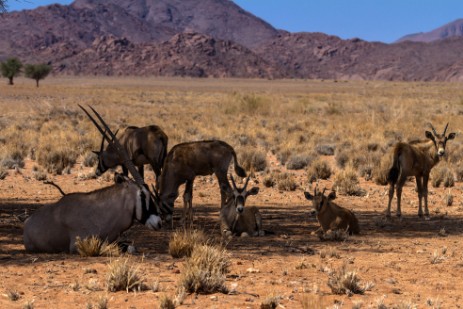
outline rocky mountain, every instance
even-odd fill
[[[444,39],[456,37],[463,37],[463,19],[458,19],[443,26],[428,32],[425,32],[407,35],[396,41],[399,42],[410,41],[419,42],[431,42]]]
[[[320,33],[290,33],[275,29],[269,24],[238,7],[232,0],[77,0],[68,6],[53,5],[25,11],[8,13],[0,16],[0,61],[10,56],[17,56],[24,62],[44,62],[52,64],[55,74],[82,75],[115,75],[223,77],[347,79],[419,80],[463,81],[463,56],[460,52],[463,47],[463,38],[454,37],[426,43],[406,41],[394,44],[373,43],[356,39],[346,40]]]

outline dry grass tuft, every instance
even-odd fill
[[[308,180],[309,182],[313,182],[319,179],[328,179],[331,177],[332,171],[331,167],[329,165],[326,161],[319,159],[312,163],[310,167],[307,170]]]
[[[172,257],[176,258],[189,257],[196,246],[206,244],[208,239],[202,230],[196,230],[184,229],[182,230],[178,230],[172,233],[169,243],[169,253]]]
[[[170,297],[165,294],[160,297],[160,303],[159,308],[162,309],[175,309],[175,307],[176,307],[174,302]]]
[[[12,301],[16,301],[20,299],[21,297],[20,293],[18,291],[14,290],[8,290],[5,295]]]
[[[192,293],[203,293],[207,294],[211,293],[220,292],[226,293],[227,289],[224,284],[226,279],[226,274],[230,265],[228,252],[224,249],[208,245],[199,245],[194,248],[190,257],[185,262],[185,268],[180,279],[179,284],[180,288],[184,287],[186,291]]]
[[[288,170],[298,170],[303,169],[309,165],[310,165],[314,158],[314,155],[310,154],[294,154],[289,157],[287,161],[286,166]]]
[[[333,186],[338,193],[353,196],[363,196],[367,193],[361,187],[360,189],[358,177],[355,171],[352,167],[348,167],[335,176],[335,180]]]
[[[432,169],[430,177],[431,177],[431,182],[434,188],[435,187],[439,187],[442,183],[444,187],[453,187],[454,185],[455,179],[453,173],[448,167],[444,166],[437,166],[436,168]]]
[[[283,191],[295,191],[298,186],[298,185],[293,175],[290,173],[273,172],[271,177],[272,177],[277,185],[278,190]]]
[[[129,257],[113,260],[108,264],[109,268],[109,272],[107,278],[107,287],[108,291],[114,292],[119,291],[140,291],[145,289],[143,282],[143,280],[139,274],[138,268],[133,265],[133,261]]]
[[[8,172],[7,168],[3,167],[5,166],[0,166],[0,180],[2,180],[6,178],[8,174]]]
[[[279,296],[278,296],[273,295],[269,296],[261,303],[260,308],[263,309],[273,309],[277,308],[280,302],[281,297]]]
[[[360,287],[360,280],[355,271],[348,271],[345,263],[340,269],[332,271],[329,275],[328,284],[334,294],[345,294],[349,295],[358,294],[362,294],[366,291],[365,287]]]
[[[102,240],[95,236],[91,236],[84,239],[83,240],[78,237],[76,239],[76,248],[78,252],[81,257],[109,256],[117,257],[121,255],[120,249],[116,243],[107,244],[109,243]]]
[[[238,161],[245,170],[257,172],[265,170],[268,164],[267,163],[266,154],[264,151],[253,148],[242,148],[238,154]]]

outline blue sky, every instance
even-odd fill
[[[234,2],[246,10],[268,22],[276,28],[294,32],[306,31],[311,32],[323,32],[327,34],[336,35],[344,39],[357,37],[365,40],[372,41],[392,42],[407,34],[430,31],[447,23],[463,17],[463,0],[457,0],[234,0]],[[14,10],[29,9],[53,3],[69,4],[73,2],[69,0],[62,1],[30,0],[8,0],[7,3],[10,11]]]

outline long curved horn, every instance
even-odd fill
[[[435,135],[437,136],[438,134],[435,129],[431,123],[429,123],[434,134]]]
[[[99,153],[103,152],[105,138],[103,135],[102,140],[99,152],[101,152]]]
[[[322,192],[322,195],[324,195],[326,190],[328,189],[325,187]]]
[[[109,127],[103,119],[99,114],[93,107],[89,106],[89,107],[95,114],[105,129],[104,131],[97,122],[80,104],[79,106],[87,115],[95,125],[104,137],[109,143],[114,145],[120,157],[123,161],[124,166],[125,166],[133,177],[136,183],[140,185],[144,185],[145,184],[143,179],[128,156],[126,151],[120,143]],[[108,132],[109,136],[106,134]]]
[[[450,123],[447,123],[444,130],[443,135],[444,136],[445,136],[447,128],[448,128],[448,124]]]
[[[234,179],[232,175],[230,173],[230,178],[232,182],[232,184],[235,190],[237,190],[237,187]]]

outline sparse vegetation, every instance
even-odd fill
[[[176,258],[189,257],[196,246],[206,244],[207,238],[203,231],[199,230],[183,229],[181,230],[176,230],[171,236],[169,243],[169,253],[172,257]]]
[[[144,282],[139,273],[138,267],[135,266],[133,260],[128,257],[125,258],[115,259],[110,262],[108,266],[109,268],[109,272],[107,276],[107,287],[108,291],[112,292],[121,291],[139,291],[145,289]]]
[[[190,257],[185,262],[185,267],[179,282],[179,287],[183,287],[187,291],[191,293],[203,293],[208,294],[218,292],[224,292],[228,291],[224,284],[225,283],[226,275],[230,263],[228,254],[225,249],[208,245],[198,245],[200,246],[195,246]]]
[[[174,302],[170,297],[165,294],[163,295],[162,295],[160,299],[160,303],[159,308],[162,309],[175,309],[175,307],[176,307]]]
[[[51,72],[52,68],[50,65],[44,64],[26,64],[25,69],[25,76],[29,78],[34,79],[36,82],[36,87],[39,87],[39,81],[47,77],[50,72]]]
[[[332,172],[331,168],[327,162],[323,160],[319,159],[312,163],[308,169],[307,168],[308,181],[311,182],[315,181],[319,179],[327,179],[331,177]]]
[[[335,176],[335,181],[333,185],[337,192],[341,194],[349,195],[354,196],[361,196],[365,195],[365,191],[359,186],[359,182],[358,177],[354,169],[350,168],[346,168],[346,169],[342,171]]]
[[[105,256],[109,256],[116,257],[120,255],[120,250],[117,243],[113,243],[109,244],[107,241],[103,241],[96,236],[92,236],[84,239],[80,239],[80,237],[76,237],[76,248],[80,256],[84,257]]]
[[[366,286],[360,286],[360,280],[355,271],[351,271],[347,270],[347,266],[344,264],[340,269],[333,271],[329,274],[328,286],[329,286],[334,294],[345,294],[349,295],[356,294],[362,294],[366,291]],[[368,288],[372,288],[371,283],[368,283],[367,286]]]
[[[245,170],[250,171],[257,172],[265,170],[267,166],[266,154],[262,151],[254,148],[243,148],[238,151],[238,160],[242,166]]]

